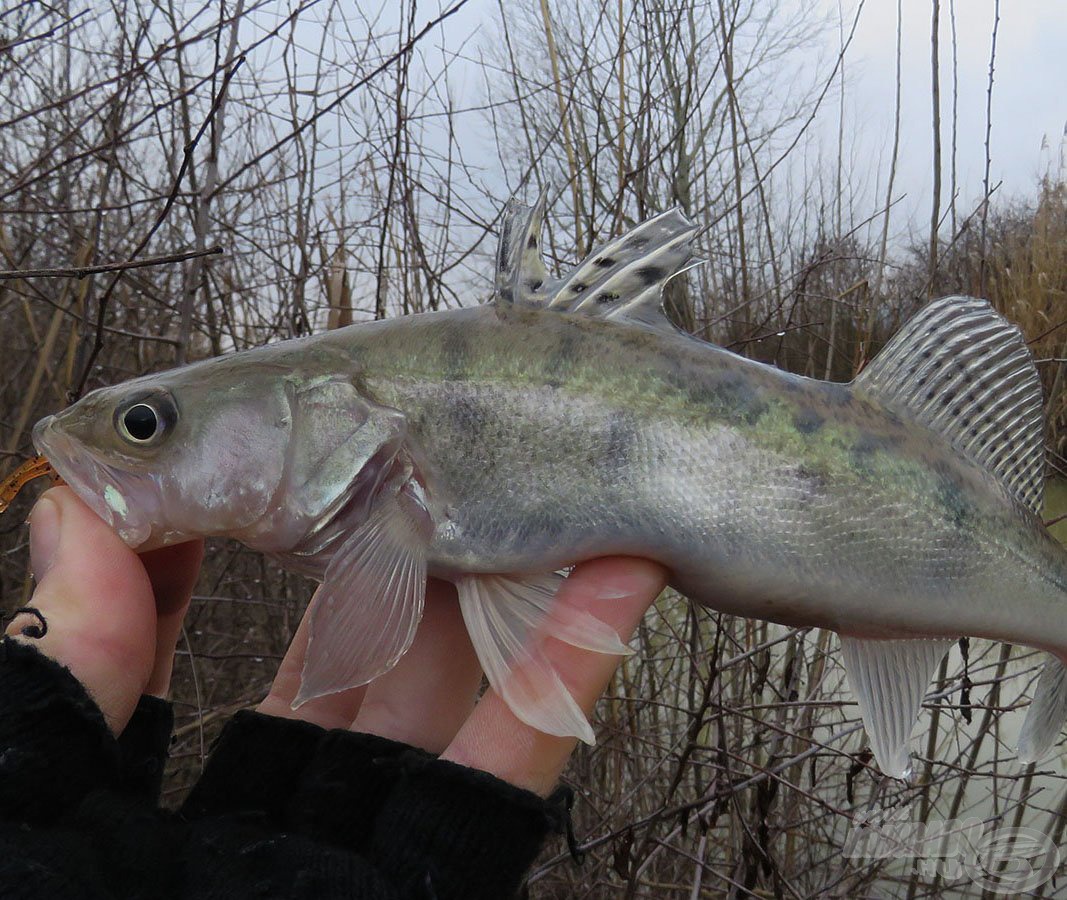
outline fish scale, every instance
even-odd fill
[[[908,740],[931,676],[953,640],[964,635],[1019,642],[1051,652],[1020,742],[1021,756],[1033,760],[1054,743],[1067,709],[1067,554],[1038,520],[1043,462],[1040,384],[1021,335],[983,301],[960,297],[937,300],[918,313],[850,385],[793,376],[684,334],[669,323],[660,306],[665,281],[690,264],[695,227],[677,211],[666,212],[601,247],[559,280],[550,277],[539,255],[543,197],[533,208],[512,204],[502,234],[494,299],[488,305],[367,323],[202,363],[95,392],[35,427],[35,443],[67,482],[132,545],[146,549],[208,533],[234,537],[324,581],[310,612],[310,641],[298,701],[367,682],[393,666],[415,635],[429,574],[453,580],[474,647],[491,683],[522,720],[549,733],[594,738],[590,727],[531,634],[540,633],[607,654],[625,651],[617,636],[591,616],[564,627],[550,615],[559,569],[600,555],[629,554],[662,562],[681,594],[720,612],[836,631],[877,761],[885,773],[904,778],[909,771]]]

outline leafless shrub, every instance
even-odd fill
[[[364,12],[337,3],[242,1],[205,6],[161,2],[66,3],[14,5],[0,13],[0,334],[7,358],[0,387],[0,448],[11,466],[29,452],[28,426],[85,389],[192,359],[354,321],[481,302],[490,286],[491,237],[505,195],[554,185],[547,245],[556,263],[568,262],[648,215],[676,204],[708,226],[699,243],[707,264],[669,286],[667,310],[684,327],[745,354],[804,374],[846,380],[866,363],[901,320],[932,293],[984,293],[1023,328],[1037,356],[1047,395],[1051,470],[1067,470],[1067,201],[1062,184],[1047,183],[1030,205],[995,204],[990,185],[972,212],[957,215],[954,173],[948,235],[937,209],[911,257],[894,252],[888,241],[896,147],[879,209],[859,208],[844,169],[841,129],[835,165],[802,165],[814,122],[847,85],[843,69],[856,19],[821,19],[822,4],[727,0],[698,4],[607,2],[480,5],[476,15],[496,18],[480,39],[458,35],[475,13],[463,0],[430,12],[413,3]],[[534,896],[976,896],[982,892],[957,871],[922,871],[909,860],[849,861],[841,856],[858,819],[870,810],[899,809],[924,822],[975,816],[1063,835],[1065,795],[1058,765],[1020,771],[1012,760],[1013,734],[1037,664],[1033,655],[978,641],[952,654],[926,700],[917,783],[884,781],[872,764],[856,708],[845,690],[833,635],[724,617],[667,598],[640,628],[640,655],[624,664],[598,713],[598,745],[578,752],[567,777],[580,796],[575,825],[588,860],[578,868],[553,847],[531,875]],[[179,722],[167,798],[177,802],[194,778],[222,720],[263,695],[309,596],[309,583],[232,544],[213,545],[179,649],[175,696]],[[22,500],[1,526],[0,582],[12,607],[29,591]],[[837,28],[839,52],[813,66],[807,58],[816,39]],[[135,268],[126,264],[174,255],[183,261]],[[13,273],[77,268],[81,277]]]

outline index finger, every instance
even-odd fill
[[[347,728],[358,713],[367,689],[366,684],[335,693],[313,698],[295,709],[291,705],[298,694],[310,633],[310,616],[305,613],[283,659],[267,697],[258,705],[257,711],[267,715],[306,721],[328,729]]]
[[[152,550],[139,555],[149,578],[155,599],[157,613],[155,663],[144,692],[164,699],[169,691],[176,646],[199,573],[204,551],[203,541],[197,540]]]
[[[512,784],[545,796],[553,789],[576,743],[576,738],[548,735],[520,721],[496,692],[489,689],[441,758],[458,764],[486,771]],[[561,587],[556,599],[556,612],[561,619],[578,612],[589,612],[615,629],[622,639],[627,641],[645,613],[667,583],[667,572],[661,565],[645,560],[618,557],[595,560],[578,566]],[[582,649],[548,638],[542,650],[580,707],[588,714],[607,686],[621,658]]]

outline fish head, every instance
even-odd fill
[[[263,518],[282,482],[292,421],[284,380],[275,372],[248,367],[196,365],[96,390],[66,409],[39,421],[33,431],[34,444],[78,495],[132,547],[145,550],[205,535],[237,533]]]

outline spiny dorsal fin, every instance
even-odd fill
[[[533,207],[527,207],[514,199],[509,202],[506,208],[497,252],[495,281],[496,301],[506,304],[543,304],[548,287],[546,271],[541,254],[540,238],[547,198],[547,187],[539,196]]]
[[[560,281],[549,279],[541,255],[540,237],[547,194],[543,191],[534,206],[527,207],[515,200],[510,201],[506,210],[496,259],[495,302],[505,305],[538,305],[561,311],[631,321],[654,327],[674,328],[661,310],[662,294],[666,281],[683,270],[692,258],[692,243],[698,228],[677,209],[670,210],[642,223],[591,254]]]
[[[1044,460],[1044,428],[1042,390],[1036,368],[1019,329],[996,312],[986,300],[956,296],[935,300],[912,317],[856,379],[854,385],[947,437],[955,448],[988,469],[1025,505],[1038,514],[1043,502]]]
[[[548,304],[550,308],[600,317],[623,319],[644,324],[672,328],[661,307],[663,289],[667,280],[684,269],[692,257],[693,238],[699,229],[677,207],[648,220],[598,249],[575,267],[556,288]]]

